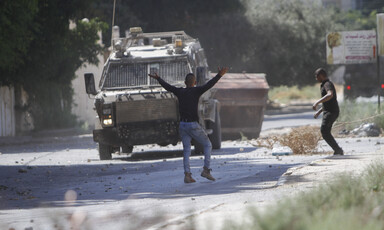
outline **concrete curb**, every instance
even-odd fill
[[[304,166],[288,169],[287,172],[282,175],[277,182],[278,186],[293,185],[299,189],[302,190],[315,187],[333,180],[339,175],[344,174],[355,176],[360,174],[371,164],[380,160],[384,160],[384,146],[381,149],[374,152],[351,154],[340,156],[327,156],[321,159],[312,162]]]

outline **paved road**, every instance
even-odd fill
[[[0,221],[0,228],[24,229],[30,227],[34,229],[52,229],[56,226],[61,226],[65,229],[78,225],[90,229],[104,229],[108,227],[115,229],[184,229],[196,215],[217,210],[237,210],[252,204],[258,207],[280,199],[291,192],[287,186],[277,186],[278,179],[290,168],[305,165],[312,161],[324,158],[329,149],[323,142],[318,148],[325,153],[321,155],[273,157],[268,149],[255,147],[252,142],[224,141],[222,149],[213,152],[212,161],[213,175],[218,179],[214,183],[199,176],[203,160],[201,156],[193,156],[191,160],[192,172],[198,183],[192,184],[183,184],[183,177],[181,145],[171,146],[161,148],[155,145],[137,146],[131,156],[113,154],[113,159],[109,161],[99,161],[96,146],[89,134],[81,136],[50,138],[45,141],[0,146]],[[376,138],[340,139],[343,148],[350,154],[374,150],[380,146],[380,139]],[[292,118],[282,117],[270,117],[266,121],[266,126],[279,122],[287,124],[289,120],[301,115],[292,115]],[[307,119],[296,119],[296,123]]]
[[[163,148],[155,146],[140,146],[133,149],[136,153],[131,156],[119,155],[114,155],[111,161],[99,161],[96,147],[89,136],[85,136],[51,143],[42,143],[35,145],[26,144],[4,147],[0,156],[0,184],[1,188],[0,217],[0,223],[6,223],[12,227],[44,226],[43,222],[47,223],[47,213],[60,213],[67,209],[69,202],[64,202],[64,196],[68,190],[74,191],[78,198],[70,205],[72,210],[82,210],[88,217],[94,221],[99,214],[109,223],[124,210],[133,218],[134,213],[140,213],[140,219],[146,218],[151,219],[160,212],[162,217],[166,219],[173,218],[217,205],[240,200],[257,199],[261,201],[273,199],[273,189],[280,176],[289,168],[310,162],[320,156],[308,156],[285,158],[278,160],[265,149],[257,148],[246,142],[229,141],[224,143],[222,150],[214,151],[212,161],[213,175],[217,178],[217,182],[211,182],[199,176],[203,160],[201,156],[193,156],[191,160],[192,172],[198,183],[190,185],[183,184],[182,154],[180,145]],[[159,222],[154,220],[141,224],[148,227]],[[53,227],[48,225],[46,229]]]
[[[289,114],[275,115],[265,115],[264,120],[262,127],[262,131],[287,127],[294,127],[308,125],[321,125],[321,115],[319,118],[315,119],[313,118],[314,112],[310,111],[312,112],[306,112]]]

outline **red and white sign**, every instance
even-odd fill
[[[327,48],[327,64],[349,64],[368,63],[372,63],[376,62],[377,49],[376,44],[376,32],[373,30],[367,30],[363,31],[356,31],[334,32],[328,33],[326,38]]]

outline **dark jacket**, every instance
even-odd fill
[[[162,79],[158,77],[158,81],[162,87],[169,91],[173,93],[177,96],[179,102],[179,106],[180,120],[182,121],[186,121],[190,122],[199,121],[198,112],[198,104],[200,96],[215,85],[221,77],[218,73],[215,77],[208,81],[205,85],[201,86],[185,88],[180,87],[180,88],[171,85],[166,82]]]

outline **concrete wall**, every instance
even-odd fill
[[[72,108],[72,113],[77,116],[79,122],[86,122],[90,127],[94,127],[95,123],[95,119],[96,113],[93,109],[94,105],[94,101],[93,96],[89,97],[86,93],[85,87],[84,74],[87,73],[93,73],[95,77],[96,89],[99,89],[98,85],[101,75],[104,62],[104,58],[101,54],[99,57],[99,62],[100,62],[98,66],[88,64],[84,67],[83,67],[76,71],[76,78],[72,82],[72,86],[74,90],[74,104]]]
[[[14,108],[15,104],[15,98],[14,89],[13,87],[1,86],[0,89],[0,136],[14,136],[15,134],[15,112]]]
[[[76,78],[72,82],[72,87],[74,91],[74,95],[73,97],[74,101],[74,105],[72,107],[72,113],[77,116],[79,122],[83,122],[91,128],[95,127],[95,121],[96,113],[93,109],[94,100],[93,96],[89,97],[86,93],[85,87],[84,74],[87,73],[93,73],[95,78],[96,91],[98,90],[99,80],[100,80],[104,64],[104,55],[98,55],[99,63],[97,66],[95,65],[86,64],[82,67],[76,71]],[[101,44],[101,31],[99,34],[100,39],[97,43]]]

